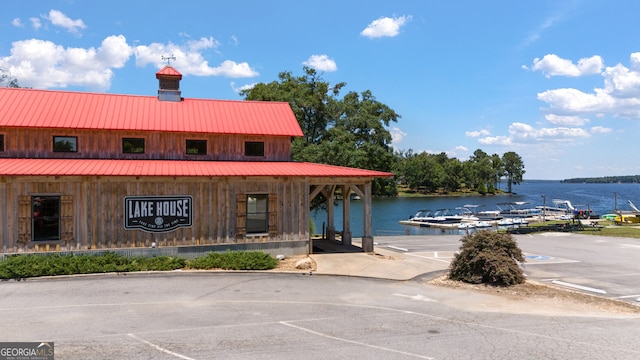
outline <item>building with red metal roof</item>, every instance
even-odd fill
[[[200,246],[211,248],[261,249],[272,252],[308,253],[310,249],[310,201],[321,193],[329,200],[328,236],[334,240],[336,231],[333,226],[333,199],[336,191],[349,195],[353,192],[363,199],[365,218],[363,245],[365,252],[374,250],[371,232],[371,181],[376,177],[391,177],[391,173],[318,164],[291,161],[291,138],[304,135],[288,103],[183,98],[180,88],[181,73],[167,65],[155,74],[159,82],[158,96],[145,96],[7,88],[0,88],[0,105],[3,111],[0,121],[0,202],[7,204],[0,212],[0,234],[3,253],[130,248]],[[351,243],[348,216],[350,196],[343,196],[345,223],[341,241]]]

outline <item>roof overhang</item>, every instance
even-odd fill
[[[301,177],[343,177],[352,178],[365,177],[369,178],[384,177],[393,177],[393,173],[304,162],[251,162],[229,161],[192,161],[170,160],[121,160],[97,159],[12,159],[0,159],[0,176],[139,176],[160,177],[164,176],[195,177],[269,177],[278,176]]]

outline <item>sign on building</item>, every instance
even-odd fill
[[[167,232],[175,230],[181,227],[191,227],[193,217],[192,196],[159,196],[155,197],[143,196],[128,196],[124,198],[124,208],[125,230],[139,229],[150,232]]]

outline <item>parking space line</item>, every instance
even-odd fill
[[[161,347],[146,340],[142,339],[131,333],[128,334],[128,336],[159,351],[173,356],[181,359],[188,360],[195,360],[195,359],[182,355]]]
[[[361,342],[337,337],[292,324],[288,322],[284,321],[278,322],[283,325],[307,332],[315,335],[329,339],[372,348],[399,354],[405,355],[422,359],[435,359],[430,357],[389,348],[365,343]]]
[[[553,280],[552,283],[558,285],[569,287],[582,290],[596,293],[600,294],[604,294],[608,293],[604,290],[598,289],[580,285],[566,282],[558,280]]]

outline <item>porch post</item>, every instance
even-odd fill
[[[362,246],[363,252],[374,252],[374,239],[372,235],[372,205],[371,201],[372,193],[372,186],[370,181],[364,185],[364,197],[362,197],[363,205],[363,225],[364,225],[362,241]]]
[[[326,198],[327,204],[326,202],[327,212],[327,239],[335,242],[335,237],[334,214],[334,207],[333,202],[335,190],[335,186],[330,186],[327,192],[323,192]]]
[[[342,241],[343,245],[347,245],[351,246],[352,242],[350,226],[350,201],[351,187],[347,185],[343,186],[342,185],[343,208],[343,228]]]

